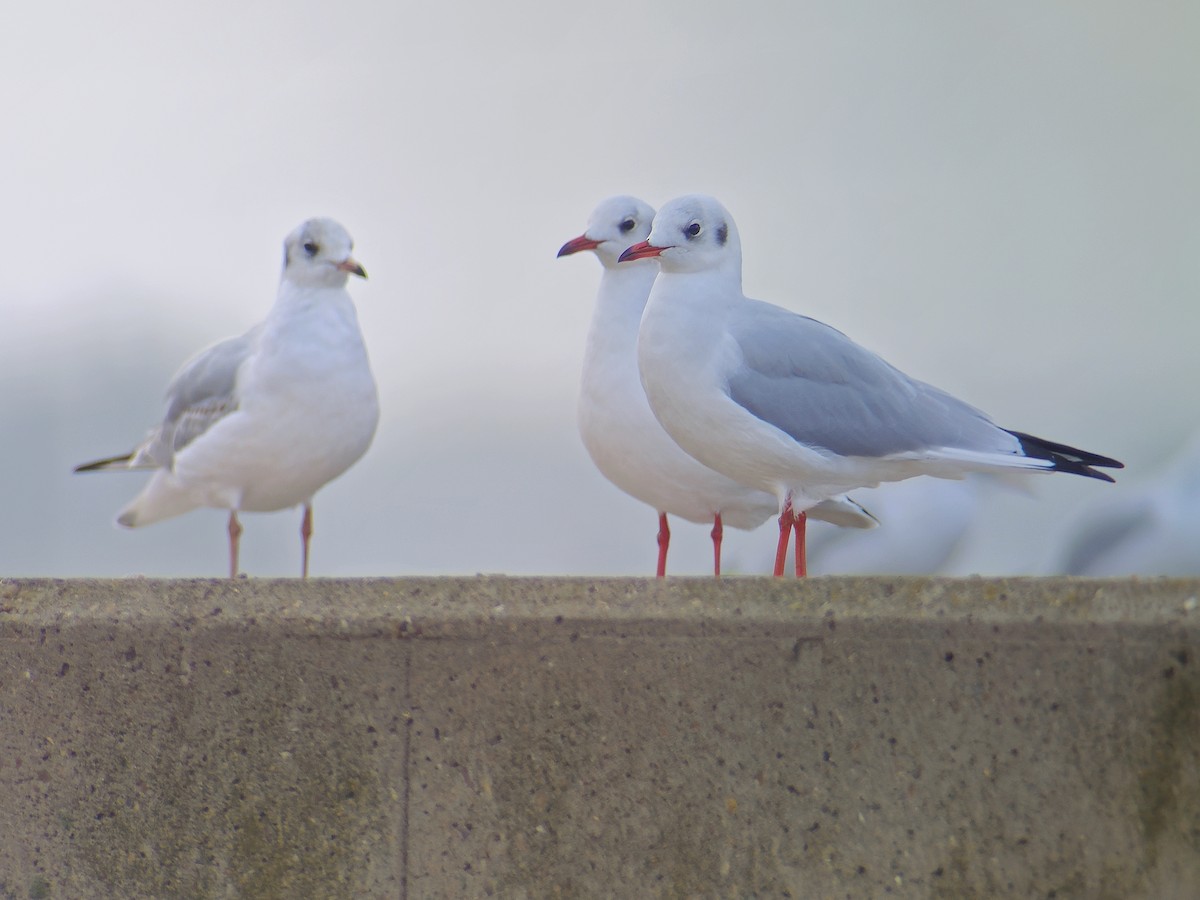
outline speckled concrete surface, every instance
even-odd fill
[[[768,581],[524,579],[482,578],[355,581],[0,581],[0,897],[855,897],[1200,897],[1200,581],[812,579],[805,583]]]

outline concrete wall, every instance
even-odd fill
[[[0,581],[0,898],[207,897],[969,897],[1192,898],[1200,896],[1200,581],[882,580],[599,580],[479,578],[356,581]]]

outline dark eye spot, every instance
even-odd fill
[[[728,238],[728,227],[723,221],[718,228],[717,233],[718,244],[724,246]]]
[[[619,228],[622,233],[627,233],[633,230],[636,224],[635,220],[631,218],[626,218],[620,223]]]
[[[702,232],[702,228],[699,222],[692,222],[685,230],[686,235],[692,238],[696,237]]]
[[[315,256],[319,249],[318,245],[314,242],[308,241],[302,245],[303,250],[310,258]]]

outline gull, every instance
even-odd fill
[[[638,356],[641,379],[652,410],[669,435],[691,456],[738,482],[774,494],[780,516],[775,575],[782,576],[790,531],[796,530],[798,575],[806,574],[803,546],[806,511],[821,500],[853,490],[922,474],[954,479],[972,471],[1066,472],[1112,482],[1112,478],[1092,466],[1123,468],[1116,460],[1001,427],[979,410],[930,385],[911,378],[832,327],[780,307],[745,297],[742,291],[740,238],[732,217],[717,200],[703,195],[689,195],[670,202],[656,214],[649,238],[623,251],[622,262],[657,257],[661,269],[649,296],[639,332]]]
[[[1093,576],[1200,576],[1200,431],[1196,431],[1154,478],[1141,485],[1133,485],[1104,502],[1091,503],[1075,518],[1052,556],[1050,571],[1057,574]]]
[[[724,523],[745,530],[756,528],[777,510],[774,495],[742,486],[693,459],[669,437],[652,413],[638,375],[636,353],[637,335],[643,309],[659,268],[653,260],[618,265],[620,252],[648,236],[655,211],[646,203],[631,196],[615,196],[601,202],[589,217],[585,233],[563,244],[558,257],[592,250],[604,266],[584,354],[578,410],[579,431],[586,449],[601,473],[621,490],[656,509],[659,517],[657,576],[664,576],[670,536],[668,514],[699,523],[713,522],[714,574],[720,576],[721,545]],[[848,527],[873,528],[878,522],[849,498],[826,499],[808,512],[812,517]]]
[[[274,511],[302,505],[302,577],[307,577],[314,493],[362,457],[374,437],[379,414],[376,390],[352,299],[345,288],[350,273],[365,278],[365,271],[351,255],[352,239],[343,227],[330,218],[313,218],[299,225],[285,240],[284,266],[277,298],[265,319],[242,335],[213,344],[185,363],[167,386],[165,417],[131,453],[79,465],[74,471],[147,470],[154,472],[143,490],[117,514],[117,523],[128,528],[143,526],[202,507],[229,509],[230,578],[237,577],[241,526],[237,513]]]
[[[869,533],[857,533],[810,524],[807,531],[809,574],[902,575],[930,575],[943,572],[970,538],[981,504],[983,475],[972,474],[961,480],[922,478],[887,483],[855,494],[856,498],[868,506],[883,524]]]
[[[636,352],[638,330],[646,300],[659,269],[654,259],[618,265],[620,252],[649,236],[654,210],[644,202],[631,196],[614,196],[603,201],[592,211],[583,234],[563,244],[558,257],[592,250],[604,267],[585,348],[578,408],[578,426],[584,446],[600,472],[622,491],[653,507],[659,516],[657,577],[664,577],[670,536],[668,514],[699,523],[713,522],[714,575],[720,576],[723,524],[746,530],[756,528],[777,511],[774,495],[742,486],[693,459],[669,437],[652,413],[638,374]],[[824,501],[808,511],[812,517],[848,527],[873,528],[878,522],[848,497]]]

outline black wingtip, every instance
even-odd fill
[[[79,465],[73,468],[73,473],[80,473],[101,470],[118,463],[129,462],[133,456],[132,452],[121,456],[114,457],[97,460]]]
[[[1125,465],[1119,461],[1105,456],[1047,440],[1025,433],[1009,430],[1009,433],[1018,439],[1026,456],[1047,460],[1053,463],[1053,471],[1059,471],[1114,483],[1115,479],[1106,473],[1098,471],[1092,467],[1123,469]]]

